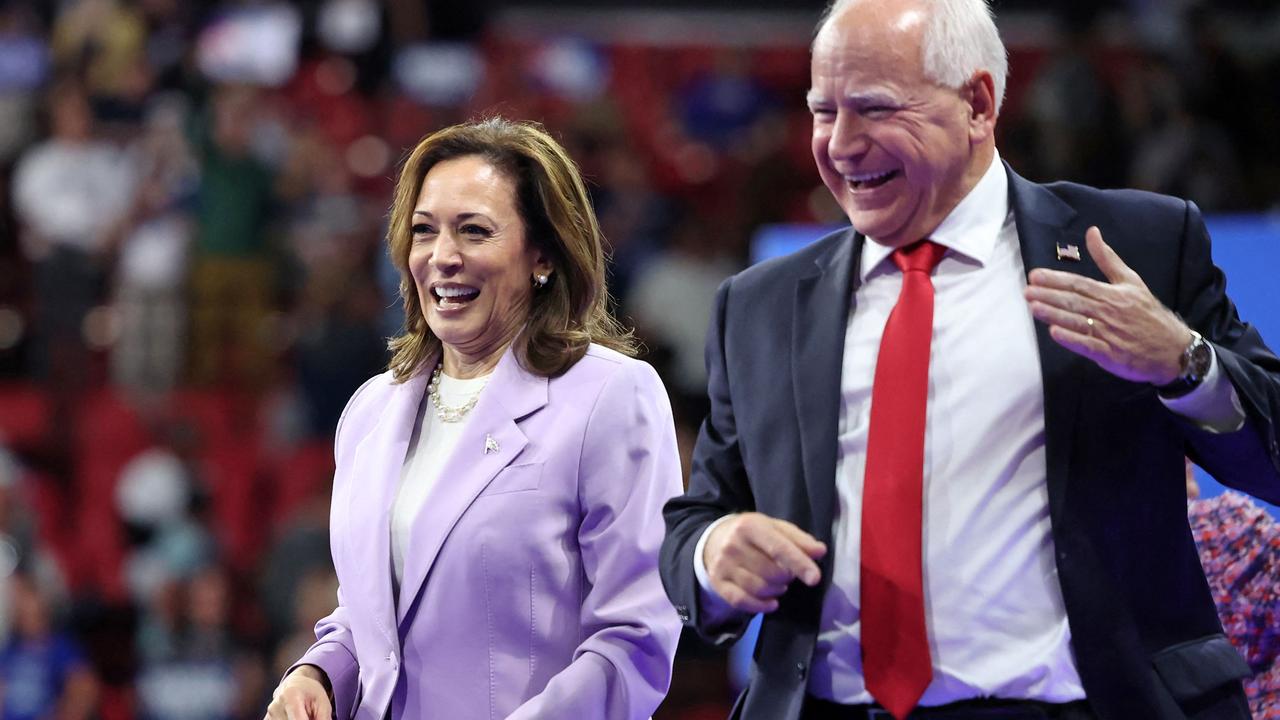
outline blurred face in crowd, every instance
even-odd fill
[[[243,88],[224,87],[216,91],[213,106],[213,138],[222,151],[235,155],[246,153],[252,140],[256,99],[253,91]]]
[[[533,292],[532,277],[537,273],[550,273],[551,265],[529,241],[517,207],[515,182],[478,155],[444,160],[431,167],[421,186],[412,219],[412,240],[408,263],[428,327],[444,346],[444,371],[455,375],[458,368],[480,364],[490,367],[527,320]]]
[[[92,132],[92,113],[88,100],[80,90],[67,87],[56,90],[51,100],[51,116],[54,135],[64,140],[80,142],[90,139]]]
[[[45,601],[34,581],[30,578],[19,574],[11,576],[10,588],[14,629],[26,638],[41,638],[49,631],[49,617]]]
[[[814,42],[811,65],[812,85],[807,99],[813,116],[812,150],[822,180],[858,231],[886,245],[897,248],[927,237],[977,182],[990,164],[993,150],[994,108],[991,74],[981,72],[959,89],[942,87],[925,76],[922,51],[923,33],[929,12],[916,2],[895,0],[863,0],[839,11],[827,21]]]

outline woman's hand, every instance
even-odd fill
[[[323,670],[313,665],[302,665],[286,676],[275,690],[264,720],[332,720],[333,708],[328,679]]]

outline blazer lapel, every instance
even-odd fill
[[[354,490],[350,495],[351,517],[371,523],[371,528],[350,528],[348,532],[357,532],[360,540],[346,543],[361,577],[360,587],[367,592],[372,603],[374,621],[390,642],[396,642],[392,589],[390,543],[390,512],[399,484],[401,472],[426,385],[426,375],[420,374],[401,384],[393,386],[391,397],[373,429],[357,447],[352,464],[355,473]]]
[[[413,605],[445,541],[463,513],[499,472],[516,458],[529,442],[516,422],[544,406],[547,401],[547,379],[528,372],[519,365],[512,350],[508,349],[499,362],[465,425],[453,451],[443,462],[439,475],[423,506],[413,521],[411,533],[413,539],[405,558],[405,567],[399,594],[397,619],[402,624]]]
[[[851,312],[863,237],[850,228],[830,251],[817,258],[811,272],[798,280],[792,318],[791,377],[800,434],[801,460],[811,515],[807,528],[820,539],[829,542],[834,513],[834,487],[842,362],[847,318]]]
[[[1101,280],[1105,278],[1085,249],[1085,231],[1088,226],[1072,208],[1044,187],[1021,178],[1006,165],[1009,182],[1010,204],[1013,211],[1026,272],[1041,268],[1072,272]],[[1070,458],[1082,381],[1081,371],[1090,361],[1064,348],[1051,338],[1046,324],[1036,321],[1035,326],[1044,390],[1047,478],[1051,523],[1060,528],[1068,477],[1070,473]],[[1080,259],[1060,257],[1059,249],[1074,245]]]

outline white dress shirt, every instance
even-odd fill
[[[949,249],[934,273],[935,311],[931,346],[923,482],[925,616],[935,673],[919,704],[936,705],[972,698],[992,696],[1062,702],[1085,697],[1070,647],[1070,632],[1054,559],[1047,493],[1043,391],[1034,322],[1024,295],[1026,274],[1008,194],[1007,172],[997,156],[979,182],[929,238]],[[902,275],[888,259],[893,250],[873,241],[863,244],[860,282],[847,326],[841,379],[831,585],[825,595],[808,688],[812,695],[848,705],[874,702],[864,685],[859,640],[861,501],[875,365],[885,321],[898,299]],[[1214,364],[1202,387],[1168,406],[1212,430],[1235,430],[1245,420],[1234,390]],[[713,522],[695,547],[695,570],[702,588],[707,620],[728,619],[734,611],[711,590],[702,552]]]
[[[404,568],[405,556],[414,520],[425,504],[428,496],[438,479],[439,470],[455,448],[469,417],[465,416],[459,422],[445,422],[438,417],[436,408],[425,392],[420,404],[418,417],[402,468],[400,483],[392,508],[391,533],[391,548],[394,589],[397,595]],[[448,407],[461,406],[480,393],[489,379],[489,374],[470,379],[456,379],[442,373],[439,390],[442,403]]]

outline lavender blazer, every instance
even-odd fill
[[[664,531],[661,510],[665,501],[681,492],[681,472],[669,402],[658,376],[649,365],[595,345],[561,377],[548,379],[525,372],[510,351],[502,357],[414,524],[398,604],[393,599],[388,518],[427,378],[422,374],[399,385],[387,373],[369,380],[353,395],[338,425],[331,516],[331,551],[341,587],[336,610],[316,625],[317,641],[298,662],[320,666],[332,681],[337,719],[442,718],[453,720],[511,718],[647,718],[667,692],[681,622],[661,587],[656,562]]]

